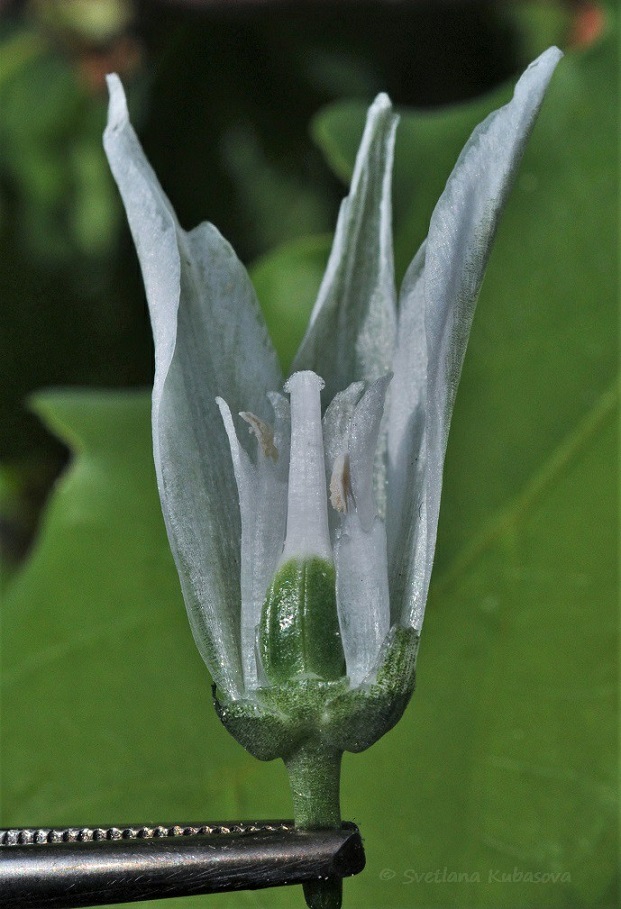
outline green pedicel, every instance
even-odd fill
[[[382,649],[375,678],[352,690],[346,677],[327,679],[297,674],[275,684],[257,689],[251,697],[235,701],[220,700],[214,685],[214,701],[219,717],[231,734],[251,753],[261,760],[283,759],[290,779],[296,825],[303,829],[336,828],[340,826],[339,781],[342,751],[362,752],[394,726],[402,714],[414,688],[418,635],[412,628],[393,627]],[[342,881],[332,879],[307,883],[304,888],[307,905],[313,909],[337,909],[341,906]],[[307,665],[291,657],[296,651],[291,645],[282,650],[282,663],[275,658],[281,654],[278,634],[270,641],[262,621],[260,636],[263,660],[267,649],[275,660],[271,670],[286,672],[286,667]],[[271,590],[264,611],[264,617],[270,614]],[[322,571],[329,564],[317,559]],[[327,624],[324,608],[319,607],[323,620]],[[334,671],[338,662],[334,659],[329,665]],[[296,577],[296,567],[287,574]]]
[[[296,826],[305,829],[340,828],[341,821],[339,790],[342,751],[363,751],[398,721],[413,689],[417,640],[414,630],[393,627],[382,650],[375,678],[352,690],[349,686],[337,612],[334,564],[316,555],[307,559],[292,558],[278,569],[263,605],[258,634],[258,647],[267,685],[256,690],[252,698],[227,703],[214,699],[221,721],[245,748],[265,761],[280,756],[285,763],[290,780]],[[342,880],[335,878],[305,883],[304,895],[309,909],[340,909],[342,902]]]

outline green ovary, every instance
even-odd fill
[[[265,674],[273,686],[304,677],[317,677],[328,682],[345,676],[345,662],[338,621],[335,585],[335,570],[332,563],[322,558],[312,557],[307,559],[291,559],[279,568],[270,587],[262,610],[259,634],[259,648]]]

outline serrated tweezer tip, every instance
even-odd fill
[[[340,878],[359,873],[366,862],[358,828],[353,824],[343,824],[340,830],[305,831],[296,829],[292,821],[277,820],[264,822],[227,822],[203,824],[133,825],[110,827],[25,828],[0,830],[0,890],[2,905],[17,909],[60,909],[297,884],[325,878]]]

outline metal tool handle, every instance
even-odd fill
[[[366,862],[358,827],[346,823],[337,831],[300,831],[287,821],[255,823],[191,824],[99,828],[29,829],[0,830],[0,905],[5,909],[63,909],[189,895],[297,884],[328,877],[340,878],[361,872]]]

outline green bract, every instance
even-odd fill
[[[104,145],[123,197],[142,268],[154,333],[156,366],[153,396],[154,458],[164,516],[196,642],[213,678],[216,709],[229,731],[259,759],[283,758],[289,770],[297,824],[308,827],[340,824],[339,779],[341,754],[366,749],[398,721],[414,688],[416,653],[434,556],[444,458],[451,415],[473,313],[499,217],[560,51],[551,47],[519,79],[512,101],[485,120],[467,142],[432,216],[427,240],[413,259],[397,298],[394,277],[391,223],[391,172],[397,118],[387,97],[381,94],[370,108],[348,198],[343,202],[328,267],[292,374],[285,384],[249,278],[227,242],[210,223],[187,233],[179,225],[129,123],[123,90],[117,77],[109,77],[111,100]],[[314,905],[337,905],[340,885],[330,882],[306,890]]]

